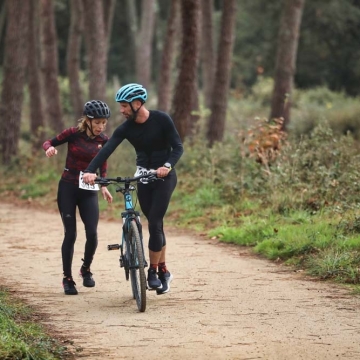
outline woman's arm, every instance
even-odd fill
[[[71,136],[78,131],[77,128],[73,127],[71,128],[66,129],[59,134],[55,137],[51,139],[45,141],[42,146],[45,151],[47,157],[51,157],[57,154],[57,149],[56,151],[55,147],[67,142],[70,136]]]

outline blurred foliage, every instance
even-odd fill
[[[297,69],[295,81],[296,87],[304,89],[322,86],[338,91],[343,91],[351,95],[358,95],[360,91],[360,48],[358,42],[360,35],[360,0],[314,0],[305,2],[298,48]],[[276,42],[283,1],[244,0],[238,2],[236,29],[231,80],[231,88],[242,93],[249,93],[259,76],[272,77],[274,72],[276,49]],[[127,12],[127,0],[117,0],[116,4],[109,50],[108,73],[108,81],[118,78],[119,84],[133,81],[135,74],[135,49],[130,30],[134,19],[130,19]],[[60,76],[66,76],[66,54],[70,24],[70,0],[56,0],[55,4]],[[167,23],[169,8],[169,0],[158,0],[156,10],[157,14],[156,29],[154,33],[152,75],[153,83],[157,84],[160,62]],[[222,1],[215,1],[213,16],[215,33],[214,40],[216,49],[218,36],[219,22],[222,6]],[[86,68],[85,46],[81,47],[81,62],[82,70]],[[0,69],[3,61],[4,41],[0,41]],[[3,7],[6,0],[0,0],[0,11]],[[141,2],[137,1],[139,7]]]
[[[328,124],[320,124],[308,135],[304,135],[300,139],[292,138],[276,151],[272,148],[266,148],[272,152],[260,154],[259,148],[253,147],[253,138],[250,132],[250,139],[244,138],[244,133],[240,132],[241,138],[232,138],[221,144],[217,144],[213,149],[209,149],[200,142],[189,147],[185,145],[186,151],[178,168],[186,176],[180,178],[180,182],[184,184],[187,174],[197,173],[197,181],[187,180],[186,188],[188,192],[199,191],[205,188],[214,188],[220,192],[223,203],[236,201],[245,196],[259,196],[264,204],[271,207],[273,211],[282,212],[285,208],[292,209],[309,209],[315,212],[324,206],[357,206],[360,202],[360,198],[358,194],[360,170],[359,159],[359,147],[350,135],[335,136]],[[273,135],[265,132],[260,142],[273,144]],[[255,160],[251,153],[257,154]],[[259,153],[262,160],[258,159]],[[269,125],[265,122],[264,127]]]
[[[295,91],[292,113],[293,114],[290,126],[292,133],[298,136],[305,133],[308,134],[313,130],[316,125],[325,121],[327,122],[335,134],[338,135],[350,133],[355,139],[360,140],[360,105],[359,98],[347,96],[344,92],[334,92],[325,87],[317,87],[307,90],[299,90]]]
[[[231,205],[235,213],[244,210],[243,205],[255,201],[274,212],[283,214],[292,210],[304,210],[315,213],[325,208],[342,211],[349,208],[358,208],[360,202],[358,178],[360,174],[359,149],[356,133],[342,130],[352,127],[357,116],[350,118],[346,114],[357,114],[359,99],[349,97],[342,93],[335,93],[323,87],[307,91],[297,90],[295,97],[294,123],[288,134],[281,132],[281,119],[270,122],[264,117],[254,116],[256,112],[263,113],[264,109],[262,100],[267,97],[269,88],[267,78],[262,78],[256,85],[255,92],[263,95],[234,96],[230,99],[225,142],[216,144],[212,149],[207,148],[202,129],[203,119],[199,120],[200,128],[197,138],[185,143],[185,152],[177,168],[180,173],[179,183],[182,190],[178,199],[197,198],[199,191],[218,194],[211,199],[221,198],[222,206]],[[192,178],[192,174],[196,174],[196,182]],[[309,107],[315,111],[309,114]],[[310,116],[315,113],[322,116]],[[338,117],[337,123],[334,116]]]
[[[288,134],[282,130],[284,119],[280,118],[278,119],[273,119],[269,122],[266,118],[265,121],[258,121],[256,125],[246,132],[240,132],[239,136],[243,141],[249,153],[249,156],[255,157],[256,162],[263,164],[270,172],[269,166],[275,162],[280,153],[282,147],[285,143]]]
[[[313,0],[305,2],[300,33],[295,81],[296,87],[306,89],[318,86],[324,86],[336,91],[344,91],[352,96],[360,93],[359,77],[360,73],[360,49],[358,45],[358,40],[360,36],[360,0]],[[261,0],[245,0],[238,3],[238,13],[232,75],[232,86],[248,93],[258,76],[273,77],[276,54],[276,42],[283,1],[271,2],[265,2]]]
[[[360,0],[329,0],[325,2],[321,0],[314,0],[312,1],[307,1],[304,10],[298,54],[296,81],[297,86],[303,88],[308,88],[321,85],[326,86],[335,91],[344,91],[351,95],[357,95],[360,91],[359,81],[360,71],[359,63],[360,55],[360,48],[354,42],[358,42],[360,29],[359,25],[360,13]]]
[[[185,152],[177,167],[179,174],[179,187],[185,191],[184,202],[190,195],[202,205],[211,200],[213,206],[221,207],[228,205],[236,209],[241,208],[249,199],[265,206],[270,206],[273,211],[285,213],[289,209],[308,209],[316,211],[325,206],[355,207],[360,199],[358,194],[360,166],[358,166],[359,148],[357,137],[359,100],[340,93],[336,93],[321,87],[308,90],[296,90],[294,96],[293,122],[288,134],[282,133],[280,118],[270,122],[265,117],[266,101],[271,87],[269,78],[261,77],[254,86],[254,90],[246,96],[232,93],[230,98],[226,126],[226,136],[224,142],[215,144],[211,149],[206,146],[205,132],[208,110],[200,106],[197,136],[184,142]],[[34,197],[45,194],[42,189],[34,189],[42,184],[36,174],[40,171],[50,172],[48,166],[52,164],[54,173],[60,175],[65,162],[66,146],[60,147],[58,156],[51,159],[45,157],[41,149],[35,155],[31,151],[27,120],[22,123],[21,154],[5,171],[9,173],[14,169],[24,175],[25,185],[17,190],[22,197]],[[109,159],[109,176],[128,176],[134,173],[135,153],[129,142],[124,141]],[[76,119],[68,116],[69,126],[75,124]],[[28,102],[24,103],[24,118],[28,113]],[[196,174],[196,181],[188,180],[188,175]],[[114,128],[120,121],[116,120],[116,111],[114,111]],[[66,91],[62,91],[62,98],[66,97]],[[55,178],[51,177],[47,179],[50,183]],[[110,97],[112,90],[110,86],[108,92]]]

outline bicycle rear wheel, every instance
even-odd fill
[[[138,308],[140,312],[144,312],[146,308],[146,279],[144,267],[144,257],[139,230],[135,220],[130,221],[130,226],[128,234],[129,254],[129,260],[130,276],[132,288],[133,296],[136,301]]]

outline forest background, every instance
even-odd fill
[[[357,285],[360,280],[359,162],[360,68],[360,0],[288,0],[271,2],[262,0],[181,0],[72,0],[0,0],[0,14],[1,138],[1,152],[3,180],[0,186],[2,197],[54,209],[57,183],[64,163],[66,149],[61,149],[56,159],[46,159],[41,148],[42,142],[76,123],[81,116],[84,102],[89,99],[102,99],[109,104],[112,114],[107,131],[109,135],[122,122],[114,96],[120,85],[137,81],[147,87],[149,94],[148,107],[170,112],[184,142],[185,153],[178,165],[179,183],[169,210],[168,222],[174,225],[194,229],[208,236],[251,247],[261,255],[306,270],[322,279],[335,279],[343,283]],[[132,149],[124,142],[109,160],[109,175],[120,176],[132,175],[135,158]],[[120,199],[110,206],[101,203],[103,216],[116,218],[121,203]]]

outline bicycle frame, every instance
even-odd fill
[[[123,221],[122,243],[120,248],[122,257],[124,255],[122,251],[123,251],[125,242],[125,236],[129,233],[130,227],[130,222],[134,220],[136,222],[141,240],[143,239],[142,232],[142,227],[140,219],[140,213],[134,209],[132,198],[131,191],[135,190],[135,187],[131,188],[130,182],[125,182],[125,186],[117,188],[115,192],[121,192],[123,195],[125,206],[125,211],[121,213]],[[145,267],[147,266],[145,254],[143,245],[143,241],[141,241],[143,257],[145,261]],[[120,260],[120,265],[124,265],[121,262],[121,257]]]

